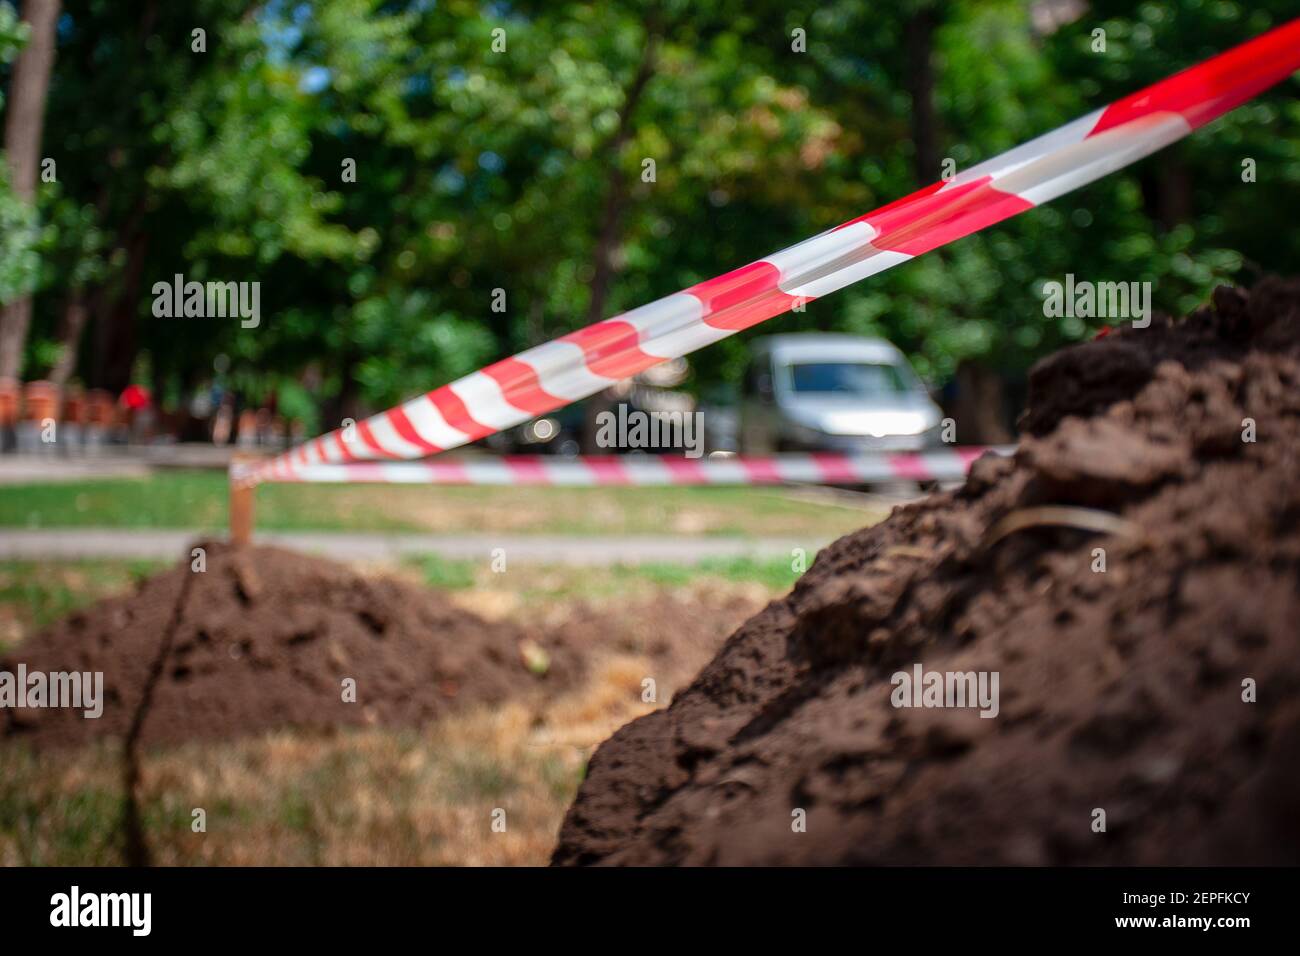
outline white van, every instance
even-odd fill
[[[875,451],[911,451],[940,445],[942,413],[899,350],[887,341],[847,335],[821,334],[787,334],[757,339],[742,385],[740,441],[742,453],[759,454],[793,450],[856,453]]]

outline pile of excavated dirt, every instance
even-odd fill
[[[885,523],[845,537],[825,550],[790,594],[744,624],[671,707],[631,722],[600,747],[562,829],[555,864],[1215,864],[1300,863],[1300,441],[1300,282],[1266,279],[1250,293],[1221,287],[1210,306],[1177,323],[1160,320],[1060,352],[1032,370],[1023,441],[1014,458],[978,460],[964,487],[895,510]],[[906,689],[895,673],[913,676],[926,673],[998,676],[997,715],[982,718],[978,707],[894,706]]]
[[[205,542],[206,570],[194,573],[189,561],[139,583],[136,592],[104,600],[72,614],[0,658],[0,672],[101,672],[104,676],[104,712],[98,719],[85,719],[82,709],[0,709],[0,741],[26,742],[39,749],[125,737],[151,675],[157,673],[139,740],[146,745],[234,737],[287,727],[320,732],[350,726],[416,727],[455,710],[577,689],[589,675],[589,664],[597,654],[630,654],[646,659],[654,676],[669,687],[685,683],[721,644],[721,638],[757,607],[752,598],[736,595],[655,595],[620,610],[574,604],[552,619],[531,621],[526,629],[512,620],[490,621],[459,607],[440,592],[389,578],[365,577],[338,563],[270,547],[234,548],[220,542]],[[168,624],[180,605],[180,620],[167,653],[160,658]],[[343,680],[355,680],[355,702],[344,701]]]
[[[278,727],[322,729],[353,725],[414,725],[436,718],[454,706],[496,703],[539,686],[565,686],[576,678],[580,662],[567,646],[546,646],[551,665],[540,678],[526,667],[520,647],[522,635],[508,624],[487,622],[454,607],[436,592],[385,579],[369,579],[335,563],[270,547],[237,549],[218,542],[206,542],[206,571],[193,572],[189,561],[140,583],[135,593],[102,601],[75,613],[27,641],[0,663],[0,669],[15,672],[20,661],[31,671],[103,671],[105,708],[99,719],[85,719],[79,709],[2,710],[0,731],[36,746],[67,745],[126,734],[187,577],[191,583],[169,653],[164,658],[140,738],[144,744],[236,736]],[[355,680],[355,702],[344,701],[343,680]]]

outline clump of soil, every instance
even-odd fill
[[[825,550],[791,593],[744,624],[671,707],[631,722],[600,747],[562,829],[555,864],[1247,864],[1300,862],[1300,423],[1300,282],[1267,279],[1250,293],[1221,287],[1210,306],[1177,323],[1159,318],[1149,329],[1126,329],[1050,357],[1033,369],[1021,445],[1013,458],[984,457],[961,488],[895,510],[886,522],[845,537]],[[892,676],[925,672],[998,672],[998,716],[984,719],[976,708],[894,707]]]
[[[0,670],[15,671],[20,660],[31,671],[103,671],[105,706],[100,719],[85,719],[79,709],[0,710],[0,733],[39,747],[76,744],[126,733],[186,578],[192,577],[173,644],[163,663],[140,739],[146,744],[229,737],[281,727],[324,729],[353,725],[411,726],[435,719],[454,707],[495,704],[521,694],[569,686],[582,675],[582,654],[560,634],[532,636],[531,642],[511,623],[485,621],[452,605],[438,592],[392,580],[365,578],[339,564],[270,547],[241,548],[208,541],[205,572],[193,573],[190,561],[140,583],[136,593],[105,600],[73,614],[20,646],[0,662]],[[344,701],[343,680],[355,680],[355,702]]]

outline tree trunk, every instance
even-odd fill
[[[126,245],[127,260],[118,293],[104,309],[98,310],[95,317],[96,333],[92,378],[94,387],[105,388],[117,394],[130,383],[131,372],[138,351],[137,320],[149,236],[136,232]]]
[[[341,358],[339,370],[340,376],[340,388],[338,394],[322,402],[321,413],[323,432],[342,427],[344,420],[350,418],[355,421],[361,418],[357,385],[355,373],[358,362],[358,355],[349,347]]]
[[[1155,218],[1162,230],[1169,231],[1178,225],[1191,221],[1194,211],[1192,177],[1178,148],[1166,152],[1161,158],[1159,174],[1155,179],[1157,193]]]
[[[620,244],[622,233],[622,219],[627,203],[627,186],[624,173],[619,164],[620,153],[632,135],[632,115],[649,81],[653,77],[657,35],[650,33],[637,71],[626,93],[615,133],[608,146],[610,162],[605,202],[595,252],[594,271],[586,323],[593,323],[602,319],[612,280],[617,267],[613,254]]]
[[[907,20],[904,29],[904,48],[907,61],[905,76],[906,87],[912,102],[911,122],[914,153],[915,171],[919,186],[925,186],[936,180],[941,174],[938,141],[938,127],[934,101],[933,38],[938,18],[933,8],[927,7],[919,10]]]
[[[1004,382],[997,373],[979,362],[963,361],[958,366],[955,377],[956,393],[951,410],[956,426],[956,439],[961,444],[1005,444],[1012,440],[1012,433],[1007,424]]]
[[[70,290],[58,331],[59,357],[49,375],[50,380],[61,386],[73,377],[77,368],[82,337],[89,317],[102,309],[105,292],[104,285],[98,284],[90,292],[81,285],[76,285]],[[109,207],[110,193],[107,183],[100,189],[96,205],[96,222],[104,222]]]
[[[81,292],[73,292],[66,304],[58,335],[60,346],[59,356],[49,375],[49,380],[61,387],[67,384],[76,367],[81,336],[88,314],[88,306]]]
[[[17,59],[13,68],[4,143],[11,169],[13,189],[17,197],[26,202],[34,202],[36,191],[46,99],[55,52],[55,28],[61,0],[27,0],[23,5],[23,17],[30,27],[30,40]],[[4,307],[0,314],[0,379],[16,379],[20,372],[32,311],[31,296],[23,296]]]

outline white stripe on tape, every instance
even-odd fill
[[[409,401],[401,407],[416,433],[425,440],[444,449],[457,447],[469,440],[467,435],[450,425],[426,394]]]
[[[1044,156],[1085,140],[1106,110],[1102,108],[1007,151],[957,173],[943,188],[951,188],[989,176],[996,180],[1040,159]]]
[[[1108,130],[1017,168],[1014,172],[998,178],[993,185],[1003,192],[1012,193],[1029,202],[1039,205],[1100,178],[1157,151],[1190,133],[1191,127],[1179,113],[1161,113],[1138,119],[1119,127]]]
[[[452,383],[449,388],[465,405],[471,417],[476,421],[497,431],[512,427],[533,417],[530,413],[519,409],[507,402],[498,382],[481,371],[477,371]]]
[[[426,453],[420,447],[409,442],[398,434],[389,420],[386,412],[369,418],[366,423],[376,443],[386,451],[403,458],[411,459],[423,457]],[[368,450],[364,448],[357,449],[358,452]],[[374,457],[369,455],[364,457]]]
[[[555,340],[527,350],[515,357],[520,361],[526,363],[536,371],[542,389],[550,394],[572,401],[580,400],[613,384],[616,380],[595,374],[587,367],[583,350],[577,343],[560,340]]]
[[[913,257],[903,253],[878,249],[870,244],[878,231],[865,222],[857,222],[826,232],[768,257],[764,260],[777,267],[782,277],[778,287],[787,294],[812,299],[827,295],[857,281],[892,267]]]
[[[679,292],[614,317],[614,321],[627,322],[637,330],[640,350],[655,357],[676,358],[733,334],[730,330],[713,328],[703,322],[704,307],[700,300],[688,293]]]

